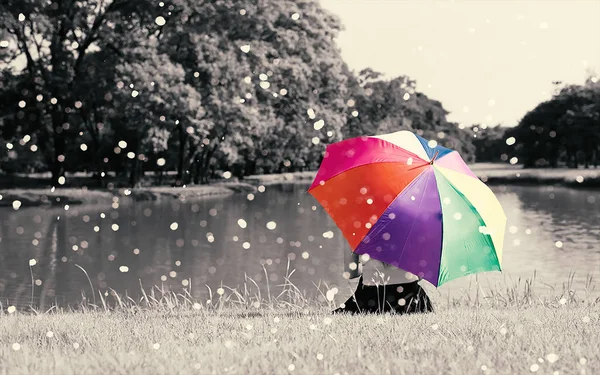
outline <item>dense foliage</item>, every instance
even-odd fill
[[[356,74],[347,68],[334,41],[342,26],[338,19],[321,8],[316,0],[173,0],[159,2],[144,0],[4,0],[0,6],[0,170],[6,173],[52,172],[52,184],[64,184],[66,172],[92,172],[103,185],[105,176],[113,172],[124,177],[132,187],[140,182],[146,171],[177,171],[176,184],[204,183],[228,170],[233,176],[317,169],[326,144],[349,137],[408,129],[461,152],[466,160],[475,160],[474,132],[447,121],[443,105],[418,92],[414,81],[404,76],[388,80],[368,69]],[[592,115],[567,114],[560,124],[576,123],[589,130],[597,119],[597,107],[587,108],[588,91],[583,91],[579,100],[563,100],[561,109],[578,106]],[[592,137],[580,144],[559,133],[556,144],[592,150]],[[537,122],[541,110],[523,123]],[[522,146],[528,138],[518,133]]]
[[[526,167],[552,167],[565,166],[576,168],[582,165],[586,168],[600,165],[600,83],[592,73],[583,85],[565,85],[551,99],[540,104],[526,114],[515,128],[494,127],[479,131],[475,143],[477,150],[476,156],[478,161],[506,161],[511,159],[522,164]]]
[[[507,161],[511,149],[506,143],[506,133],[509,128],[497,125],[492,127],[481,124],[478,124],[471,127],[471,129],[474,133],[473,144],[476,150],[475,153],[475,157],[478,162],[492,162]]]

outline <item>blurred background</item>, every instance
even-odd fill
[[[161,1],[135,0],[4,0],[0,6],[0,298],[2,305],[41,306],[76,304],[112,290],[137,299],[144,287],[186,291],[199,299],[223,285],[235,288],[251,277],[262,290],[282,284],[287,273],[296,270],[289,280],[310,296],[341,304],[354,288],[344,276],[343,256],[350,249],[331,219],[306,191],[329,143],[352,137],[409,130],[459,152],[476,174],[496,192],[508,217],[503,272],[476,276],[482,285],[503,288],[535,275],[542,292],[560,294],[565,283],[580,291],[591,290],[600,276],[600,135],[600,23],[600,0],[572,1],[261,0]],[[472,276],[450,282],[434,293],[433,298],[459,293],[476,279]]]

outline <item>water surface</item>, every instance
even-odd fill
[[[244,194],[196,201],[123,202],[118,206],[78,206],[67,209],[51,208],[0,209],[0,302],[24,307],[33,301],[35,305],[77,304],[85,294],[91,301],[91,287],[84,270],[90,278],[94,290],[105,292],[110,288],[138,300],[141,286],[148,288],[155,285],[174,290],[188,289],[196,298],[207,298],[208,286],[214,291],[222,284],[233,288],[242,285],[246,275],[254,279],[265,292],[267,276],[271,287],[283,283],[288,260],[295,271],[290,280],[310,296],[319,295],[314,284],[324,283],[339,290],[335,303],[343,302],[353,284],[343,278],[343,252],[349,250],[337,227],[302,185],[271,185],[263,192],[248,196]],[[575,272],[574,289],[583,290],[588,275],[600,276],[600,192],[556,187],[501,186],[493,187],[508,217],[502,273],[481,273],[477,279],[485,285],[501,285],[537,274],[537,280],[560,289],[571,272]],[[458,293],[475,279],[473,275],[447,283],[439,288],[439,293]],[[273,230],[266,227],[269,221],[277,224]],[[333,231],[333,238],[323,237],[327,231]]]

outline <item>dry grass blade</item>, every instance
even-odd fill
[[[94,304],[96,304],[96,300],[94,288],[90,278],[87,272],[84,268],[77,264],[75,264],[75,266],[82,270],[86,277],[90,286],[92,292],[93,300]]]

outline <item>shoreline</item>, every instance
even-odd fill
[[[581,168],[577,169],[569,168],[545,168],[541,169],[531,168],[524,168],[507,164],[489,163],[478,163],[469,166],[474,173],[485,183],[491,185],[546,185],[563,186],[573,188],[600,188],[600,168],[596,169],[592,168],[587,169]]]
[[[309,171],[289,173],[247,176],[243,180],[215,182],[207,185],[201,185],[182,187],[161,186],[134,188],[122,188],[111,190],[88,189],[84,188],[61,188],[53,190],[40,188],[22,188],[0,189],[0,207],[24,207],[73,205],[90,204],[112,204],[115,198],[122,199],[130,199],[137,202],[144,201],[155,201],[167,199],[178,199],[182,200],[229,196],[238,193],[251,193],[256,192],[258,187],[281,184],[308,184],[313,181],[316,172]],[[524,169],[520,167],[506,164],[486,163],[469,165],[473,172],[485,183],[491,185],[545,185],[564,186],[572,188],[600,188],[600,169],[569,169],[565,168],[549,169]]]

